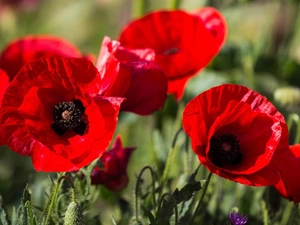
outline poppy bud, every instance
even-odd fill
[[[135,147],[124,148],[120,136],[117,136],[115,141],[111,150],[104,153],[100,158],[97,165],[96,165],[91,173],[91,181],[93,185],[103,185],[112,191],[119,191],[127,187],[129,180],[126,170],[129,162],[130,157]]]
[[[83,214],[82,209],[79,203],[75,202],[72,202],[68,205],[64,220],[64,225],[83,225]]]

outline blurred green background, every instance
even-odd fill
[[[176,103],[171,96],[162,111],[146,117],[137,116],[129,113],[121,113],[116,134],[121,134],[125,146],[138,146],[129,163],[128,171],[130,182],[128,188],[120,193],[113,193],[103,188],[98,189],[100,196],[93,205],[90,215],[95,216],[100,213],[103,224],[111,224],[111,214],[122,224],[129,215],[121,215],[118,205],[120,196],[127,202],[132,203],[132,193],[136,179],[136,175],[143,166],[150,165],[162,172],[174,134],[181,126],[181,113],[184,106],[188,101],[203,91],[223,83],[235,83],[247,86],[256,90],[273,101],[273,93],[277,88],[291,85],[300,88],[300,0],[181,0],[180,9],[193,10],[207,5],[213,6],[220,10],[226,19],[228,27],[228,35],[226,43],[220,53],[200,75],[193,78],[186,89],[184,97],[180,103]],[[49,34],[63,37],[76,45],[84,53],[98,54],[103,37],[108,36],[113,39],[117,39],[122,27],[138,15],[135,6],[140,0],[45,0],[37,1],[31,0],[15,1],[0,0],[0,52],[10,41],[28,34]],[[227,215],[231,208],[235,206],[239,207],[241,212],[249,215],[249,224],[258,225],[263,223],[263,209],[266,202],[271,220],[270,224],[288,224],[292,210],[293,204],[279,197],[277,193],[271,188],[260,188],[248,187],[213,176],[206,199],[208,206],[202,218],[208,224],[225,224]],[[45,191],[49,191],[46,186],[50,182],[47,178],[48,174],[35,172],[33,168],[29,157],[23,157],[9,150],[5,147],[0,147],[0,193],[6,206],[18,205],[24,188],[28,182],[29,189],[33,191],[33,205],[41,206],[45,200]],[[173,188],[183,186],[182,178],[196,169],[198,162],[195,155],[187,154],[180,148],[171,167],[170,176],[176,179],[170,184]],[[146,11],[150,11],[168,8],[169,2],[158,0],[144,0],[147,4]],[[279,103],[273,102],[287,118],[290,113],[298,112],[299,99],[291,109]],[[205,179],[206,171],[201,167],[199,179]],[[184,134],[179,139],[179,143],[184,144]],[[295,141],[291,134],[291,144]],[[283,93],[283,98],[290,98]]]

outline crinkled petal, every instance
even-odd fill
[[[212,7],[204,7],[193,12],[192,14],[196,16],[199,16],[204,23],[206,27],[212,34],[219,45],[222,46],[226,38],[227,34],[227,27],[223,25],[227,24],[226,23],[225,19],[221,13],[214,8]]]
[[[9,84],[9,79],[5,71],[0,68],[0,108],[1,106],[2,100],[5,92]]]
[[[75,57],[80,58],[82,56],[78,49],[72,44],[61,38],[56,37],[48,35],[39,35],[37,36],[29,35],[22,38],[16,40],[8,44],[8,45],[0,55],[0,67],[6,71],[11,81],[18,72],[22,67],[22,66],[39,58],[44,57],[56,56],[67,57]]]

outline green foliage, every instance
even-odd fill
[[[173,214],[174,214],[174,210],[180,203],[185,202],[189,200],[193,197],[195,192],[199,191],[201,189],[201,185],[200,182],[198,182],[194,181],[187,184],[181,189],[176,188],[172,195],[167,199],[164,198],[162,201],[162,206],[158,209],[157,213],[157,217],[153,220],[151,217],[152,221],[151,225],[165,225],[170,224],[170,219]]]
[[[0,221],[2,225],[9,225],[10,223],[8,219],[8,216],[6,211],[3,207],[2,209],[2,198],[0,195]]]
[[[0,224],[5,225],[36,225],[38,224],[36,215],[34,213],[32,208],[31,199],[31,195],[28,190],[28,187],[26,187],[23,192],[23,196],[21,199],[21,203],[17,210],[13,209],[11,220],[8,219],[8,215],[6,211],[2,208],[2,204],[0,204]]]

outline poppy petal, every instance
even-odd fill
[[[1,109],[2,100],[5,92],[9,84],[9,79],[5,71],[0,68],[0,107]],[[5,144],[5,140],[2,137],[1,132],[0,133],[0,146]],[[0,129],[1,131],[1,126],[0,125]]]
[[[120,43],[116,41],[112,41],[109,37],[105,36],[102,43],[97,61],[97,62],[96,66],[100,74],[101,82],[102,80],[99,94],[102,95],[109,87],[115,81],[119,71],[120,63],[113,54],[115,53],[117,49],[120,45]]]
[[[223,25],[227,23],[226,22],[225,19],[221,13],[214,8],[212,7],[204,7],[192,13],[193,15],[198,16],[199,16],[204,23],[207,29],[212,33],[216,40],[219,44],[221,47],[227,36],[227,30],[226,26]]]
[[[1,106],[2,100],[5,92],[9,84],[9,79],[5,71],[0,68],[0,108]]]
[[[278,158],[277,163],[281,165],[281,169],[280,172],[281,179],[275,186],[276,190],[285,198],[296,203],[300,202],[300,195],[299,190],[300,186],[299,181],[299,174],[294,171],[299,171],[300,169],[300,144],[298,144],[290,146],[289,150],[286,154],[286,152]]]
[[[121,109],[124,111],[128,111],[136,113],[140,115],[148,115],[157,110],[161,109],[166,99],[167,95],[167,80],[163,72],[153,63],[142,62],[140,63],[134,63],[134,66],[130,68],[131,73],[132,77],[131,83],[126,94],[127,99],[122,105]],[[127,66],[131,66],[128,63]]]
[[[19,39],[15,40],[8,45],[0,55],[0,67],[6,71],[11,81],[22,67],[22,66],[39,58],[44,57],[56,56],[67,57],[75,57],[80,58],[82,56],[78,49],[73,45],[65,40],[64,39],[48,35],[43,35],[37,36],[29,35]]]

